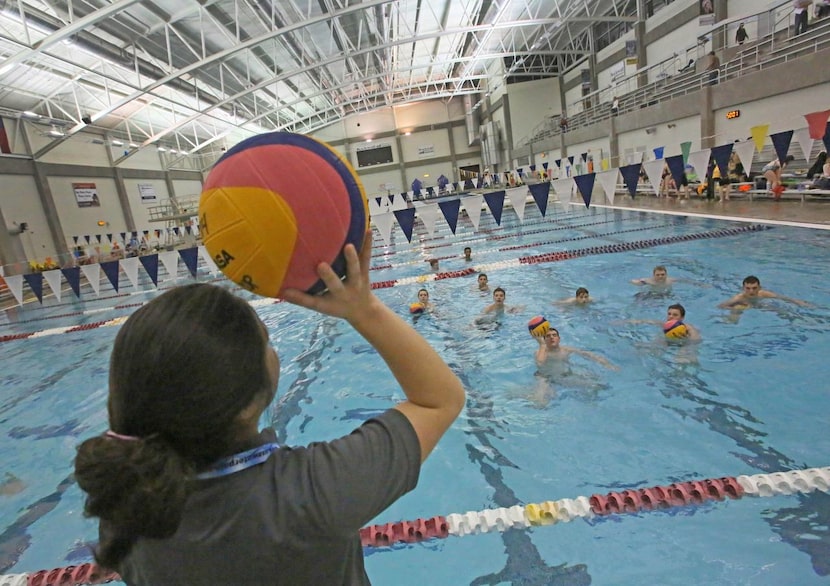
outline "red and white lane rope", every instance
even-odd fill
[[[424,283],[438,280],[463,277],[482,272],[489,272],[526,265],[561,261],[596,254],[605,254],[638,250],[650,247],[687,241],[731,236],[746,232],[765,230],[770,227],[762,225],[749,225],[733,228],[727,228],[699,233],[671,236],[625,243],[603,245],[573,250],[562,251],[483,264],[457,271],[433,273],[392,280],[372,282],[372,289],[380,289]],[[5,335],[0,337],[0,342],[4,342],[74,332],[119,325],[126,321],[126,315],[109,320],[81,325],[47,329],[39,331]],[[255,306],[271,304],[275,300],[263,299],[250,302]]]
[[[413,543],[435,538],[463,537],[468,535],[566,523],[581,518],[588,519],[602,516],[627,514],[685,506],[696,506],[710,501],[737,500],[745,496],[764,497],[810,493],[818,490],[830,494],[830,467],[823,467],[772,473],[696,480],[644,488],[521,505],[505,508],[488,509],[415,520],[369,526],[359,530],[363,547],[384,547],[399,543]],[[106,571],[94,564],[80,565],[22,574],[0,575],[0,586],[69,586],[104,583],[120,579],[116,573]]]

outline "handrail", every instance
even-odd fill
[[[811,25],[810,30],[797,39],[787,34],[785,45],[780,42],[781,31],[774,26],[774,30],[745,49],[740,50],[734,57],[720,67],[719,81],[737,78],[750,72],[760,70],[830,47],[830,17]],[[708,72],[689,71],[678,76],[655,80],[628,93],[616,94],[619,100],[619,115],[639,109],[644,104],[655,104],[697,91],[709,82]],[[601,102],[567,117],[569,130],[598,123],[611,117],[611,108],[609,102]],[[544,121],[535,127],[530,135],[518,142],[518,148],[560,135],[558,124],[560,115]],[[786,12],[788,18],[792,11]]]

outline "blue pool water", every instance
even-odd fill
[[[376,294],[403,314],[424,285],[437,309],[414,323],[463,380],[468,393],[467,407],[424,466],[419,487],[377,518],[378,524],[701,479],[830,465],[830,435],[826,433],[828,357],[830,232],[784,227],[539,264],[518,264],[519,257],[709,232],[743,226],[718,220],[556,206],[543,218],[529,207],[523,223],[508,209],[500,228],[485,214],[478,232],[463,217],[455,236],[441,223],[433,236],[417,230],[412,245],[396,229],[391,247],[375,239],[373,281],[400,281],[430,275],[426,259],[440,256],[442,272],[485,267],[492,287],[505,287],[509,303],[523,308],[494,321],[475,322],[491,297],[475,289],[475,275],[380,288]],[[816,494],[752,498],[511,531],[367,550],[368,575],[376,584],[765,584],[830,584],[830,495]],[[86,544],[96,539],[96,524],[82,517],[82,495],[71,479],[72,460],[78,440],[106,429],[105,407],[108,353],[117,327],[0,343],[3,368],[0,378],[1,475],[12,474],[0,499],[0,573],[32,572],[91,560]],[[375,352],[344,323],[284,304],[257,305],[283,361],[278,398],[262,422],[276,427],[281,442],[303,444],[347,433],[367,417],[392,405],[403,396]],[[526,321],[543,313],[561,333],[563,344],[598,353],[619,367],[615,372],[577,356],[551,385],[548,404],[530,400],[538,381]],[[0,334],[40,331],[125,316],[131,310],[105,308],[141,302],[154,294],[137,292],[126,298],[56,304],[14,311],[0,328]],[[765,288],[812,303],[809,309],[774,300],[738,316],[716,306],[736,292],[747,274],[758,274]],[[630,320],[663,320],[668,304],[680,302],[704,339],[697,348],[670,347],[660,342],[659,327]],[[670,276],[682,279],[664,296],[630,284],[631,278],[648,276],[656,264],[667,265]],[[588,286],[595,301],[590,307],[556,307],[552,301],[572,296],[577,286]],[[461,250],[473,247],[473,262],[462,261]]]

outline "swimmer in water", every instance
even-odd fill
[[[583,287],[579,287],[576,291],[574,297],[564,299],[554,302],[555,305],[586,305],[592,303],[593,299],[590,298],[590,294],[587,288]]]
[[[750,275],[745,278],[742,283],[742,291],[731,298],[721,303],[718,307],[726,309],[741,310],[756,306],[761,299],[778,299],[796,304],[801,307],[810,307],[811,305],[805,301],[784,296],[768,290],[762,289],[760,281],[756,276]]]

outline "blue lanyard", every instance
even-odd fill
[[[275,450],[279,448],[278,443],[269,443],[259,447],[224,458],[214,463],[206,470],[196,475],[197,479],[201,480],[215,478],[230,475],[243,470],[247,469],[265,462]]]

